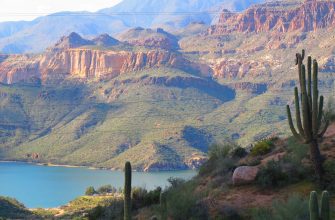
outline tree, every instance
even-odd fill
[[[95,193],[96,195],[96,192],[93,186],[91,186],[87,188],[85,194],[85,195],[90,196],[94,195]]]
[[[296,121],[298,132],[293,123],[290,107],[291,106],[287,105],[287,114],[291,131],[296,138],[310,146],[310,155],[316,175],[320,181],[324,173],[323,166],[323,162],[324,160],[320,152],[319,145],[319,141],[324,135],[329,125],[329,121],[325,119],[323,110],[324,100],[323,96],[319,97],[318,84],[318,64],[316,60],[313,61],[313,69],[312,66],[312,58],[308,56],[307,67],[307,82],[306,79],[306,68],[303,63],[305,56],[305,52],[303,49],[302,54],[296,53],[296,65],[298,65],[298,70],[300,86],[300,97],[298,87],[296,87],[294,92],[295,98],[295,105]],[[301,110],[300,107],[300,102],[301,104]]]

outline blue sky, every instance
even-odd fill
[[[122,1],[120,0],[1,0],[0,15],[0,21],[9,21],[28,20],[32,20],[37,17],[48,14],[61,11],[89,11],[93,12],[98,10],[102,8],[110,7]]]

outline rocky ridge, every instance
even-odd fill
[[[0,58],[0,72],[0,82],[10,84],[28,80],[32,78],[39,78],[44,81],[58,79],[62,79],[69,77],[87,80],[88,79],[105,79],[112,78],[124,73],[138,71],[147,68],[156,68],[164,66],[189,71],[197,72],[205,74],[209,71],[206,66],[192,62],[183,57],[180,53],[161,49],[155,47],[140,51],[118,50],[102,50],[89,47],[92,46],[114,46],[121,43],[119,41],[107,35],[102,35],[92,40],[86,40],[76,33],[72,33],[68,36],[64,37],[54,46],[41,55],[32,56],[24,55],[2,55]]]
[[[335,26],[335,2],[331,1],[325,1],[307,0],[304,2],[291,6],[291,8],[284,10],[280,7],[284,4],[278,1],[273,3],[267,3],[254,6],[239,14],[232,13],[227,10],[223,11],[217,24],[212,26],[208,31],[207,34],[212,35],[220,35],[235,32],[254,32],[258,33],[263,32],[271,32],[284,33],[297,31],[306,32],[315,31],[319,29],[333,27]]]

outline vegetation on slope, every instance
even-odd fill
[[[125,161],[130,160],[136,170],[153,170],[194,168],[193,160],[205,160],[209,145],[214,142],[219,142],[225,139],[236,139],[244,146],[251,142],[273,133],[280,133],[282,127],[287,127],[285,121],[281,121],[285,114],[280,110],[281,105],[268,107],[276,95],[262,95],[236,94],[235,99],[233,90],[205,78],[177,70],[161,68],[122,75],[110,81],[102,82],[92,82],[85,84],[68,81],[64,81],[61,85],[34,86],[30,85],[0,85],[0,91],[3,97],[0,106],[0,111],[2,116],[0,125],[2,130],[1,136],[0,159],[5,160],[18,160],[60,164],[79,165],[114,168],[122,168]],[[146,152],[145,156],[138,157],[139,152]],[[256,131],[254,125],[262,128]],[[197,86],[198,81],[203,84]]]

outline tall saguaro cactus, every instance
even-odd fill
[[[161,216],[161,220],[167,220],[167,207],[166,192],[161,192],[160,197],[160,202]]]
[[[317,194],[314,190],[310,194],[309,208],[310,216],[310,220],[330,220],[330,212],[329,193],[326,191],[325,190],[322,194],[321,201],[321,208],[319,209]]]
[[[124,194],[124,220],[131,220],[132,216],[131,218],[131,188],[132,182],[131,184],[132,176],[131,162],[126,162],[125,167],[125,177]]]
[[[323,161],[318,144],[319,139],[323,137],[329,125],[329,121],[325,120],[323,111],[324,97],[319,95],[318,86],[318,64],[315,59],[312,64],[312,58],[308,56],[307,67],[307,80],[306,77],[306,68],[303,63],[305,56],[305,52],[303,49],[302,54],[296,54],[296,65],[298,65],[298,69],[300,86],[300,97],[298,87],[296,87],[294,92],[295,98],[295,107],[297,131],[293,123],[290,107],[291,106],[287,105],[287,112],[290,128],[294,136],[299,140],[310,145],[310,156],[313,163],[314,169],[318,178],[322,180],[323,172]]]

